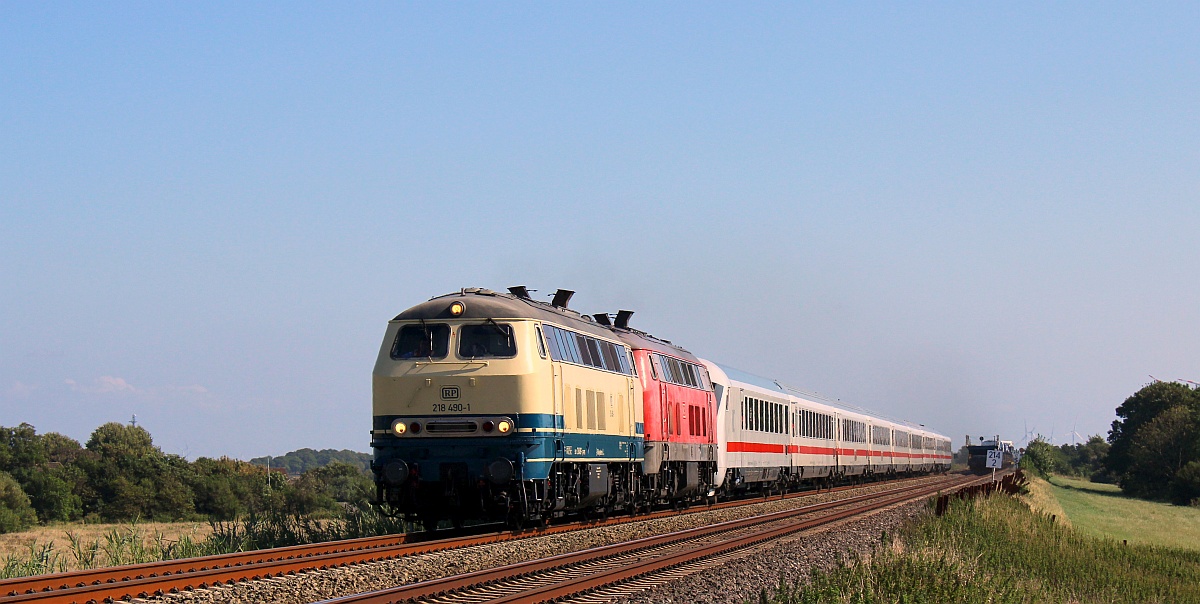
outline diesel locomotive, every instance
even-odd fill
[[[585,315],[567,307],[573,292],[559,289],[549,303],[532,299],[524,287],[513,287],[505,294],[476,287],[437,297],[402,312],[388,324],[373,373],[372,465],[379,502],[386,510],[433,527],[440,521],[501,520],[517,526],[575,513],[600,514],[705,501],[744,491],[774,491],[868,475],[940,471],[950,468],[950,440],[915,425],[880,418],[696,356],[674,344],[628,326],[631,313]]]

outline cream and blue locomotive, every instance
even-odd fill
[[[373,371],[373,464],[378,500],[393,512],[433,527],[440,520],[494,519],[517,524],[540,521],[577,510],[617,510],[631,507],[638,491],[638,473],[644,457],[642,394],[630,349],[605,327],[566,307],[572,292],[559,289],[551,303],[533,300],[525,289],[517,286],[506,293],[474,288],[434,298],[398,314],[389,324]]]

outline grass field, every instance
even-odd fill
[[[884,535],[872,554],[859,557],[829,572],[816,571],[807,580],[791,585],[781,584],[774,594],[764,591],[758,602],[765,604],[837,604],[973,602],[996,604],[1058,603],[1101,604],[1133,602],[1174,603],[1200,603],[1200,551],[1132,541],[1127,545],[1110,537],[1102,538],[1075,527],[1097,521],[1106,507],[1113,516],[1147,513],[1127,500],[1115,501],[1112,492],[1092,492],[1083,486],[1054,485],[1034,479],[1029,494],[1019,498],[1001,495],[966,501],[953,501],[944,517],[930,515],[893,536]],[[1076,503],[1075,496],[1097,510],[1091,514],[1079,514],[1074,527],[1062,521],[1061,511]],[[1150,533],[1156,539],[1171,529],[1160,527]],[[1062,508],[1056,494],[1069,490]],[[1050,513],[1060,514],[1057,520],[1050,519]]]
[[[1117,486],[1091,482],[1086,480],[1056,476],[1051,479],[1050,492],[1070,520],[1070,524],[1082,533],[1140,544],[1149,544],[1200,551],[1200,508],[1186,507],[1125,497]]]

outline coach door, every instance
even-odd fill
[[[842,464],[843,453],[842,444],[843,440],[842,427],[842,423],[840,414],[833,414],[833,424],[834,449],[835,453],[834,466],[838,474],[845,473]]]

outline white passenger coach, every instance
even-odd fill
[[[839,478],[872,476],[949,470],[951,458],[950,439],[912,424],[898,422],[840,405],[816,396],[784,387],[779,382],[704,360],[712,382],[717,403],[718,462],[714,485],[727,490],[739,490],[770,483],[782,489],[804,482],[830,483]]]

